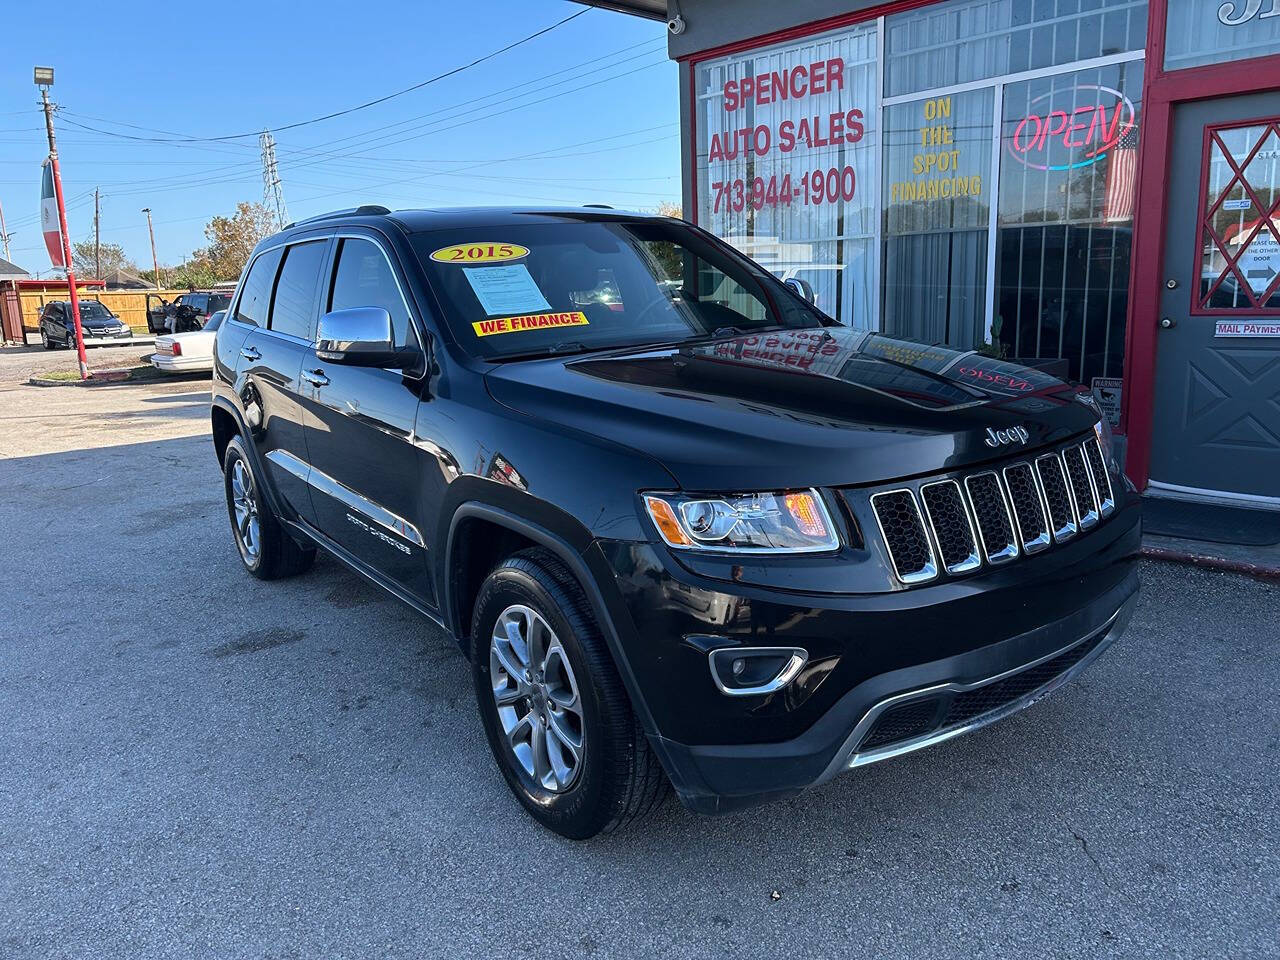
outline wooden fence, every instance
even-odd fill
[[[160,290],[101,291],[94,289],[81,289],[78,284],[77,292],[81,299],[97,299],[108,309],[118,316],[136,332],[147,333],[146,310],[146,295],[157,293],[169,302],[187,290]],[[55,300],[68,300],[65,288],[61,291],[22,291],[21,296],[21,310],[24,328],[33,331],[37,329],[39,315],[45,304]]]

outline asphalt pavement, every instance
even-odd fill
[[[47,388],[19,385],[19,351],[0,354],[0,957],[579,957],[1071,957],[1246,958],[1280,956],[1280,588],[1242,577],[1150,562],[1143,567],[1144,597],[1127,635],[1079,680],[1020,716],[922,753],[867,767],[796,799],[720,818],[695,817],[673,801],[637,827],[582,845],[537,828],[507,791],[482,736],[466,666],[449,638],[330,559],[294,581],[260,584],[239,569],[207,428],[207,389],[202,382]]]

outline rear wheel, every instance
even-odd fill
[[[514,554],[487,577],[477,599],[472,626],[472,669],[480,713],[492,751],[512,791],[535,820],[565,837],[582,840],[614,829],[653,810],[669,793],[669,784],[635,716],[600,631],[580,586],[560,561],[547,551],[535,549]]]
[[[299,574],[310,568],[315,558],[315,549],[300,547],[286,531],[262,494],[261,488],[241,439],[235,436],[228,444],[224,457],[224,485],[233,537],[246,570],[258,579],[271,580]]]

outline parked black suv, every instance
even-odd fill
[[[82,335],[86,341],[110,341],[131,339],[133,335],[131,328],[97,299],[79,298]],[[63,348],[74,349],[76,344],[70,301],[50,301],[42,308],[38,322],[41,340],[45,349]]]
[[[294,224],[257,247],[215,342],[212,424],[236,546],[248,572],[266,580],[304,571],[321,547],[441,625],[470,657],[482,723],[509,786],[536,819],[564,836],[587,838],[651,809],[671,785],[690,808],[709,813],[791,794],[848,769],[941,741],[1018,710],[1078,674],[1120,634],[1136,599],[1139,501],[1113,462],[1109,430],[1095,407],[1056,378],[1011,364],[838,326],[785,284],[708,233],[680,221],[593,209],[408,211],[363,207]]]

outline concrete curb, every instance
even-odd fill
[[[1280,563],[1257,563],[1247,560],[1220,556],[1209,552],[1213,548],[1209,543],[1200,548],[1175,548],[1156,545],[1145,541],[1141,549],[1141,555],[1149,559],[1194,566],[1224,572],[1236,573],[1271,582],[1280,582]]]

